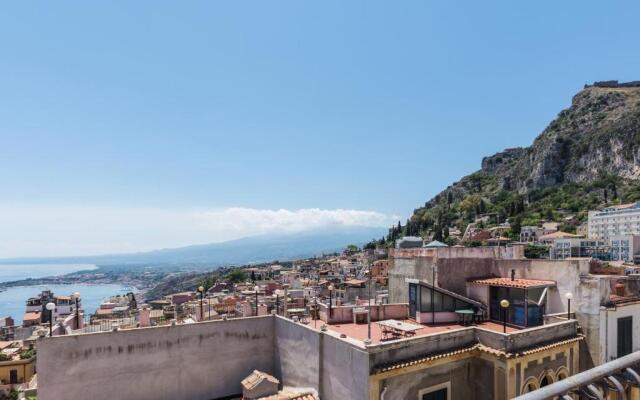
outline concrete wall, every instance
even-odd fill
[[[505,334],[477,327],[474,328],[479,342],[495,349],[500,349],[509,352],[513,352],[550,342],[575,337],[577,334],[577,324],[575,320],[565,320],[565,321],[537,327],[529,328]]]
[[[391,259],[391,266],[388,273],[389,285],[389,303],[408,303],[408,285],[405,279],[417,279],[431,283],[433,279],[433,273],[436,269],[436,258],[432,257],[419,257],[415,258],[395,258]]]
[[[337,337],[332,333],[324,333],[321,351],[322,363],[323,368],[320,395],[320,399],[335,400],[349,399],[352,400],[364,400],[368,399],[369,381],[369,356],[366,350],[347,341]]]
[[[278,317],[275,322],[275,370],[276,376],[280,377],[282,384],[286,386],[317,389],[321,380],[320,349],[322,337],[320,332],[308,327],[284,318]]]
[[[240,382],[255,369],[274,374],[274,318],[270,316],[224,321],[216,321],[185,325],[145,328],[114,332],[44,338],[39,340],[37,365],[38,375],[38,398],[42,400],[110,400],[114,398],[144,400],[207,400],[242,393]]]
[[[71,335],[41,339],[38,343],[38,399],[49,400],[103,399],[170,400],[209,400],[242,393],[241,381],[255,369],[274,375],[286,386],[316,390],[324,400],[350,399],[365,400],[368,395],[369,373],[369,355],[361,342],[341,338],[334,332],[322,332],[278,316],[266,316],[182,325],[146,328],[82,335]]]
[[[459,315],[454,312],[434,312],[436,313],[428,312],[416,312],[416,322],[423,324],[429,324],[433,322],[432,319],[435,319],[435,323],[457,323],[460,319]]]
[[[404,319],[408,318],[408,304],[384,304],[380,305],[371,305],[371,320],[376,321],[390,319]],[[331,312],[331,318],[329,318],[329,310],[327,305],[319,303],[320,317],[321,320],[332,324],[343,323],[353,323],[353,310],[354,306],[333,306]],[[369,307],[365,305],[358,307],[366,309]]]
[[[277,316],[275,324],[275,372],[285,386],[316,389],[322,399],[332,400],[347,399],[367,399],[369,376],[369,363],[367,351],[360,343],[356,344],[347,339],[339,338],[335,332],[320,332],[308,327]]]
[[[424,355],[442,353],[452,350],[471,346],[477,343],[474,327],[470,327],[446,333],[438,333],[407,339],[403,339],[388,343],[379,344],[368,348],[370,355],[370,367],[375,368],[389,363],[411,359]]]

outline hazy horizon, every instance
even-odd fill
[[[243,4],[199,1],[176,5],[147,1],[128,4],[61,1],[49,4],[11,3],[4,6],[0,21],[3,54],[0,75],[0,258],[124,253],[223,241],[263,233],[282,233],[337,226],[387,227],[410,216],[414,209],[452,183],[479,168],[483,157],[510,147],[527,146],[587,82],[612,79],[624,81],[640,79],[640,54],[629,47],[627,38],[639,37],[638,2],[624,1],[602,7],[602,2],[465,2],[461,3],[409,1],[392,5],[375,1],[305,3],[295,1]]]

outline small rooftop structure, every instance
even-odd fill
[[[553,286],[557,283],[555,281],[545,280],[528,279],[518,278],[488,278],[484,279],[480,279],[470,280],[469,283],[472,284],[490,286],[508,287],[517,288],[529,288],[544,287]]]
[[[279,380],[269,374],[256,370],[254,370],[250,375],[241,381],[243,389],[243,399],[257,399],[268,396],[276,395],[278,391]]]
[[[423,246],[423,239],[420,237],[410,236],[406,236],[401,239],[396,240],[396,248],[400,249],[411,248],[419,248]]]
[[[434,240],[424,246],[426,248],[435,248],[448,247],[448,245],[437,240]]]

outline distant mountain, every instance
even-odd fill
[[[155,263],[162,264],[185,263],[193,264],[204,263],[211,265],[236,265],[266,262],[277,260],[290,260],[339,251],[349,244],[361,245],[369,241],[373,238],[380,238],[386,233],[386,229],[380,228],[353,227],[334,230],[314,231],[283,235],[264,235],[239,239],[225,242],[166,249],[140,253],[74,257],[18,258],[0,260],[0,264],[57,263],[88,263],[101,265],[116,264],[144,264]]]
[[[393,236],[431,233],[445,238],[448,227],[455,226],[462,230],[478,216],[490,214],[495,218],[494,222],[502,222],[507,219],[513,224],[512,236],[517,237],[520,225],[536,224],[543,220],[559,220],[572,215],[579,223],[585,220],[587,210],[618,203],[640,200],[640,82],[619,83],[615,80],[588,85],[573,97],[571,106],[560,113],[534,141],[531,146],[524,148],[512,148],[483,159],[480,170],[462,178],[417,209],[402,230],[392,229]],[[575,229],[575,225],[566,225],[565,230]]]

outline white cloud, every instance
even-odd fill
[[[146,208],[95,206],[0,204],[0,257],[80,255],[104,254],[141,251],[203,243],[212,243],[260,234],[277,233],[290,233],[308,230],[358,226],[371,227],[389,227],[398,218],[373,211],[308,209],[292,210],[281,209],[271,210],[234,207],[214,210],[179,210]]]

